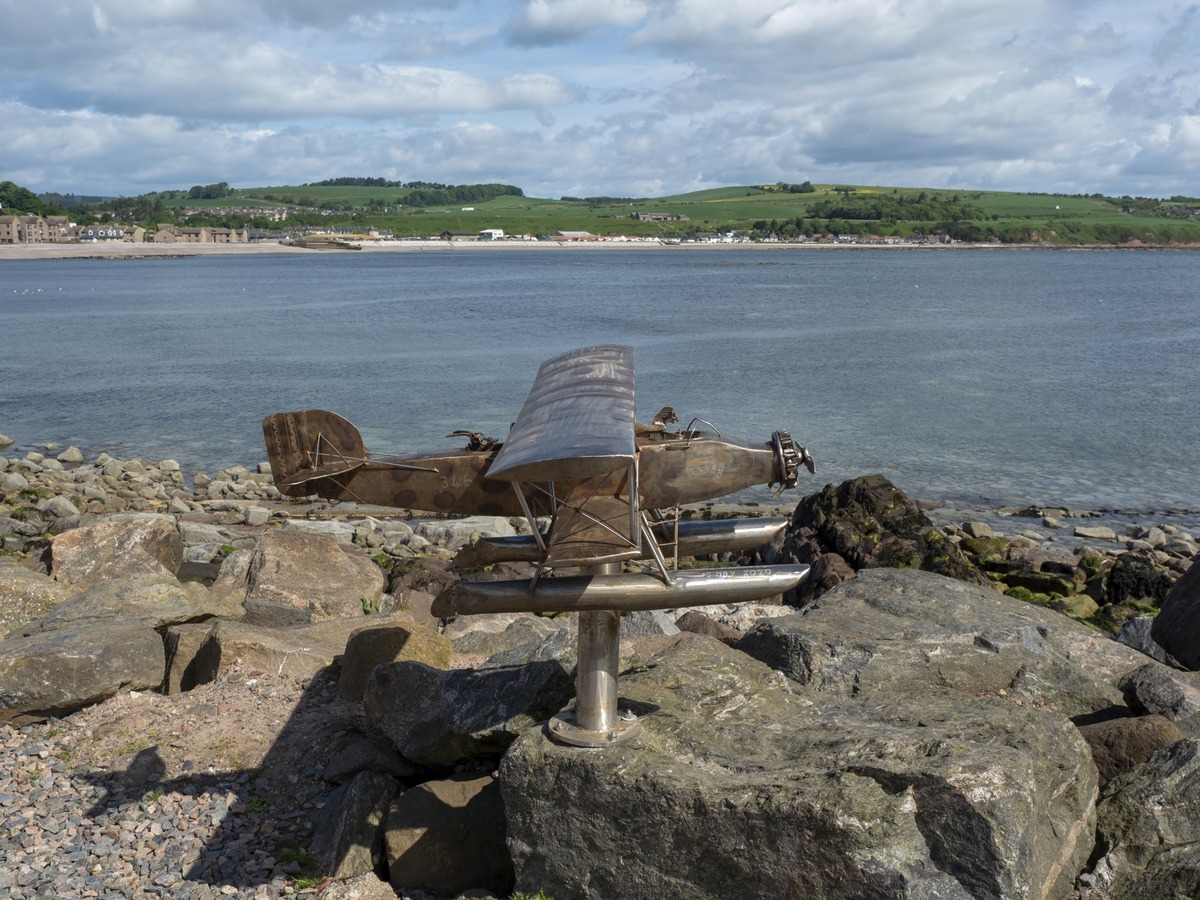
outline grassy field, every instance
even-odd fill
[[[420,207],[405,205],[408,189],[375,187],[283,185],[238,189],[231,198],[204,201],[181,199],[163,201],[170,207],[290,207],[296,214],[321,209],[328,211],[322,218],[332,224],[387,229],[402,237],[434,236],[445,231],[475,231],[497,227],[507,234],[553,234],[560,231],[586,231],[594,234],[673,237],[695,232],[751,230],[758,223],[805,224],[820,231],[831,226],[828,221],[813,218],[814,205],[831,200],[906,199],[965,205],[974,212],[958,228],[971,239],[1013,241],[1036,240],[1070,244],[1200,242],[1200,215],[1187,216],[1200,208],[1200,201],[1170,204],[1165,201],[987,191],[827,184],[807,193],[787,193],[768,186],[732,186],[678,195],[627,201],[592,202],[504,195],[488,201]],[[837,225],[869,234],[908,234],[942,230],[946,221],[907,219],[880,221],[838,219]],[[630,217],[638,211],[686,217],[686,221],[640,222]]]

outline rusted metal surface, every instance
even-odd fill
[[[523,513],[508,480],[489,477],[497,450],[449,450],[399,457],[370,457],[363,449],[358,430],[340,416],[320,422],[329,428],[314,427],[317,410],[271,415],[263,423],[275,484],[282,494],[296,498],[310,496],[442,513],[519,516]],[[782,482],[786,475],[771,441],[753,445],[703,431],[640,434],[635,441],[639,488],[638,505],[643,509],[657,509],[709,500],[755,486]],[[561,480],[556,489],[564,495],[575,488],[579,480]],[[325,459],[329,468],[305,468],[306,460]],[[549,503],[539,503],[539,514],[550,514]],[[298,438],[307,438],[307,444],[297,445]]]

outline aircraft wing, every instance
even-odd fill
[[[579,479],[604,474],[630,466],[636,457],[634,398],[633,348],[619,346],[595,346],[568,352],[543,363],[514,425],[488,471],[488,477],[518,482],[542,482]]]
[[[633,348],[612,345],[583,348],[552,358],[542,365],[518,418],[488,471],[488,477],[513,482],[518,490],[552,491],[556,510],[547,540],[543,563],[550,566],[592,565],[637,557],[640,552],[635,433]]]

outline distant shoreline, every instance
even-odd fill
[[[800,251],[826,249],[857,251],[1024,250],[1198,250],[1200,246],[1192,245],[1175,246],[1153,245],[1133,246],[964,243],[946,244],[906,244],[894,245],[818,243],[710,243],[704,242],[666,243],[658,241],[482,241],[450,242],[439,240],[396,240],[392,241],[356,241],[362,252],[463,252],[529,250],[657,250],[685,252],[698,249],[726,251]],[[169,244],[118,242],[89,244],[65,243],[0,244],[0,260],[83,259],[127,259],[259,254],[340,254],[353,251],[285,246],[273,240],[241,244]]]

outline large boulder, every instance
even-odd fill
[[[326,801],[316,822],[310,850],[320,863],[323,871],[339,881],[374,872],[384,864],[384,824],[390,801],[401,789],[400,783],[388,774],[367,771],[359,773],[338,788]]]
[[[130,576],[97,582],[60,604],[47,615],[18,629],[14,634],[23,635],[83,627],[112,622],[142,622],[157,630],[173,625],[219,618],[241,618],[243,608],[231,597],[211,591],[199,583],[182,583],[165,573]]]
[[[134,516],[116,516],[97,523],[65,531],[54,538],[51,544],[51,573],[56,580],[77,585],[89,584],[108,579],[139,575],[175,576],[183,560],[183,544],[173,517],[162,515],[138,515]]]
[[[1098,806],[1097,857],[1090,880],[1101,892],[1089,895],[1111,900],[1138,900],[1149,897],[1171,898],[1200,896],[1200,817],[1195,813],[1200,806],[1200,741],[1186,739],[1154,755],[1149,761],[1109,782]]]
[[[1163,602],[1162,607],[1152,626],[1152,636],[1155,642],[1163,648],[1183,665],[1192,670],[1200,670],[1200,562],[1194,562],[1187,571],[1175,584]]]
[[[362,700],[372,669],[377,665],[402,661],[417,661],[438,669],[449,669],[452,650],[451,640],[433,630],[410,621],[393,619],[385,623],[374,622],[354,631],[346,641],[339,679],[339,690],[345,699],[357,702]]]
[[[66,715],[125,691],[157,689],[163,681],[165,656],[162,638],[150,626],[139,623],[91,624],[79,629],[49,632],[0,642],[0,723]]]
[[[870,569],[826,594],[805,614],[763,621],[737,646],[823,696],[851,697],[878,691],[908,691],[931,699],[989,696],[1014,704],[1033,704],[1081,722],[1131,713],[1118,681],[1147,662],[1141,654],[1068,617],[965,582],[914,570]]]
[[[1173,722],[1186,723],[1183,727],[1196,728],[1195,722],[1200,715],[1200,679],[1193,673],[1177,670],[1152,661],[1125,676],[1118,684],[1131,708],[1142,713],[1161,716]],[[1200,731],[1189,736],[1200,737]]]
[[[782,546],[771,562],[795,561],[813,565],[814,574],[798,588],[797,603],[805,603],[846,578],[847,572],[883,566],[921,569],[984,585],[988,580],[903,492],[881,474],[862,476],[838,485],[829,484],[820,492],[803,498],[796,509]]]
[[[449,766],[467,759],[500,756],[520,733],[562,709],[574,694],[573,672],[574,634],[563,628],[539,645],[527,645],[493,656],[477,669],[439,670],[415,661],[377,665],[372,671],[363,700],[364,711],[388,734],[404,757],[423,766]]]
[[[267,530],[252,551],[238,551],[227,560],[213,589],[231,592],[243,599],[248,623],[270,626],[293,625],[339,619],[360,618],[366,609],[378,609],[385,584],[385,575],[361,549],[344,545],[327,536],[296,531]]]
[[[1173,581],[1166,570],[1155,559],[1153,551],[1130,551],[1117,557],[1104,582],[1104,602],[1111,604],[1139,603],[1159,608],[1173,587]]]
[[[1156,752],[1171,746],[1183,737],[1179,728],[1168,719],[1157,715],[1148,715],[1134,718],[1117,718],[1082,726],[1079,730],[1091,748],[1094,761],[1097,767],[1101,786],[1120,774],[1146,761]]]
[[[444,780],[426,782],[404,793],[393,802],[386,821],[385,840],[390,883],[398,890],[419,890],[449,897],[470,889],[488,889],[498,896],[507,896],[513,884],[512,862],[506,849],[504,807],[499,786],[492,775],[463,775]]]
[[[20,636],[12,633],[17,627],[45,616],[61,603],[68,599],[76,590],[72,586],[56,581],[48,576],[19,566],[0,563],[0,635]]]
[[[594,753],[554,744],[543,727],[525,732],[503,758],[500,774],[518,889],[559,897],[724,898],[746,894],[799,898],[1062,898],[1091,852],[1097,777],[1087,746],[1074,726],[1060,715],[996,698],[923,689],[834,694],[799,687],[762,663],[713,639],[686,634],[650,663],[621,676],[621,701],[641,716],[641,736]]]
[[[212,681],[236,663],[247,669],[268,671],[293,678],[308,679],[333,663],[334,659],[342,654],[351,635],[366,623],[374,621],[386,626],[399,624],[392,616],[368,618],[360,615],[356,618],[287,626],[273,626],[234,621],[218,620],[202,638],[189,629],[172,629],[168,642],[172,650],[166,681],[169,692],[184,685],[194,686]]]

